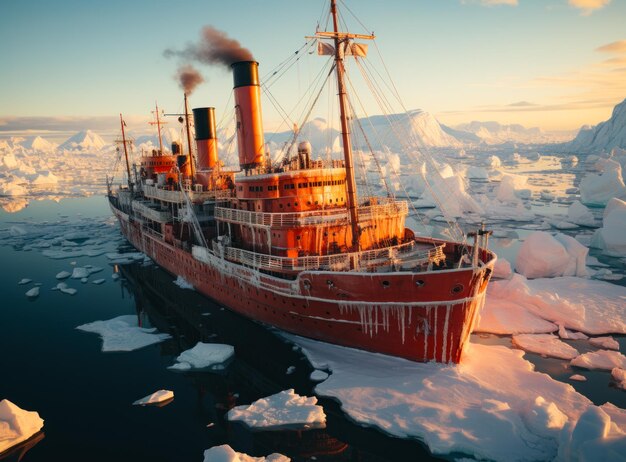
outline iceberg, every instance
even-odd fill
[[[19,407],[7,399],[0,400],[0,453],[28,439],[41,430],[43,426],[44,422],[36,411],[27,411]]]

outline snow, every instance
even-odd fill
[[[117,351],[132,351],[155,343],[159,343],[167,339],[171,338],[169,334],[161,333],[156,333],[157,328],[142,328],[138,326],[137,316],[133,315],[124,315],[109,320],[92,322],[78,326],[77,329],[87,332],[98,333],[103,340],[102,347],[102,352]]]
[[[3,399],[0,403],[0,453],[28,439],[35,434],[40,431],[43,426],[44,422],[36,411],[27,411],[19,407],[7,399]]]
[[[234,451],[229,445],[225,444],[223,445],[213,447],[204,451],[204,457],[203,462],[289,462],[291,459],[283,455],[276,453],[271,454],[265,457],[253,457],[246,454]]]
[[[194,290],[194,288],[192,284],[187,281],[184,277],[179,275],[175,281],[173,281],[174,284],[178,286],[182,289]]]
[[[501,182],[497,190],[496,197],[500,202],[516,203],[521,198],[530,196],[530,190],[526,188],[528,178],[525,176],[508,173],[502,175]]]
[[[38,287],[33,287],[25,293],[26,297],[33,298],[38,297],[40,293],[40,288]]]
[[[494,268],[493,277],[498,278],[506,279],[510,278],[513,273],[510,262],[503,257],[498,257],[495,264]]]
[[[602,228],[595,231],[590,246],[601,249],[603,254],[620,257],[626,256],[626,234],[623,229],[626,229],[626,202],[613,197],[608,203],[604,213]]]
[[[69,138],[63,143],[59,147],[60,150],[78,150],[82,151],[89,150],[99,150],[106,146],[106,142],[97,134],[90,130],[85,130],[76,134]]]
[[[600,461],[623,460],[626,453],[626,433],[613,422],[611,417],[606,411],[608,407],[589,406],[576,422],[568,422],[559,436],[559,442],[558,461]]]
[[[599,350],[582,354],[571,360],[570,365],[588,369],[594,369],[611,370],[615,367],[626,369],[626,357],[617,351]]]
[[[564,276],[583,276],[587,275],[585,263],[588,249],[571,237],[563,234],[552,235],[543,231],[535,231],[528,236],[520,248],[516,263],[516,271],[528,278],[538,278]]]
[[[337,346],[293,336],[286,336],[301,346],[313,365],[326,363],[332,372],[328,379],[315,387],[316,394],[336,399],[341,403],[342,410],[360,424],[375,427],[398,438],[416,438],[424,442],[436,457],[466,454],[478,459],[506,461],[537,460],[553,460],[561,450],[575,457],[583,437],[572,430],[590,408],[596,409],[590,401],[571,386],[534,371],[531,363],[523,359],[524,352],[500,346],[471,344],[461,364],[456,366],[432,363],[420,364],[397,358]],[[622,436],[626,417],[624,411],[607,404],[600,408],[612,423],[605,435],[595,442],[599,448],[605,449]]]
[[[526,351],[551,357],[570,360],[578,356],[579,352],[574,348],[560,340],[557,336],[550,334],[519,334],[512,337],[512,342],[513,346],[520,348]]]
[[[624,309],[624,300],[626,300],[626,288],[605,282],[574,277],[565,277],[529,280],[516,273],[510,280],[492,281],[488,287],[486,302],[476,331],[500,334],[529,333],[546,333],[556,331],[559,326],[593,335],[612,333],[626,334],[626,313]]]
[[[298,395],[292,388],[258,400],[249,405],[237,406],[230,410],[227,415],[228,421],[241,421],[251,428],[261,428],[265,430],[276,430],[288,428],[292,429],[296,427],[300,429],[324,428],[326,423],[326,416],[321,406],[317,405],[317,398]]]
[[[626,370],[616,367],[611,370],[611,374],[613,379],[618,387],[622,389],[626,390]]]
[[[222,369],[225,363],[231,359],[234,355],[234,346],[224,344],[206,343],[198,342],[194,347],[181,353],[176,359],[177,363],[169,367],[169,369],[178,370],[203,369],[207,368],[218,369]]]
[[[605,349],[615,350],[619,351],[620,347],[619,343],[611,336],[607,336],[605,337],[595,337],[589,339],[589,343],[597,347]]]
[[[133,405],[150,405],[155,404],[162,403],[169,400],[173,400],[174,396],[173,391],[161,389],[153,393],[133,402]]]
[[[565,149],[571,152],[598,152],[603,150],[608,151],[616,147],[626,147],[626,116],[626,99],[615,106],[610,119],[600,123],[594,127],[585,126],[581,128],[575,139],[565,145]]]

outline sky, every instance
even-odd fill
[[[575,130],[586,124],[594,125],[609,118],[613,107],[626,97],[626,0],[339,0],[341,15],[354,33],[375,33],[376,39],[369,52],[379,51],[407,110],[420,108],[433,114],[442,123],[452,126],[476,120],[516,123],[549,131]],[[0,54],[3,64],[0,74],[0,135],[22,133],[53,134],[61,131],[74,132],[84,128],[111,130],[122,111],[128,123],[146,129],[155,101],[169,114],[182,111],[182,92],[175,77],[181,59],[164,56],[164,50],[180,50],[199,39],[201,29],[210,24],[248,48],[260,64],[261,77],[301,48],[328,6],[328,0],[233,0],[228,2],[212,0],[118,0],[96,1],[74,0],[3,0],[0,18]],[[205,80],[190,97],[191,107],[213,106],[224,115],[232,103],[232,77],[224,67],[195,64]],[[325,58],[307,54],[298,61],[289,77],[272,88],[272,96],[289,103],[302,88],[308,86]],[[266,131],[278,127],[281,120],[277,111],[263,100]],[[368,115],[380,114],[378,108],[367,103]]]

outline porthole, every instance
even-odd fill
[[[457,284],[451,289],[451,293],[456,294],[457,294],[463,291],[464,287],[462,284]]]
[[[420,279],[420,280],[415,281],[416,286],[418,287],[422,287],[426,284],[425,283],[424,281]]]
[[[390,281],[386,280],[383,280],[382,283],[383,288],[388,288],[390,285]]]

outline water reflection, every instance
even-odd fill
[[[337,403],[331,400],[320,400],[327,417],[326,428],[262,431],[251,429],[240,422],[230,422],[224,418],[229,409],[293,387],[298,394],[312,396],[315,384],[308,378],[313,370],[301,352],[274,334],[271,329],[250,321],[215,304],[194,291],[182,290],[172,283],[173,277],[156,267],[133,264],[120,267],[123,290],[134,298],[138,318],[141,325],[155,327],[172,335],[172,339],[161,344],[160,351],[167,365],[181,352],[194,346],[198,341],[229,344],[235,347],[235,360],[222,371],[189,371],[181,372],[197,392],[196,415],[210,433],[213,444],[229,444],[236,450],[254,455],[266,455],[275,451],[287,455],[296,461],[309,459],[345,461],[382,461],[408,457],[424,460],[434,460],[423,446],[415,440],[401,440],[355,424],[347,418]],[[296,366],[292,374],[285,373],[290,366]]]
[[[15,446],[0,454],[0,459],[4,462],[18,462],[22,460],[28,451],[36,445],[45,438],[45,433],[42,431],[40,431],[27,440]]]

